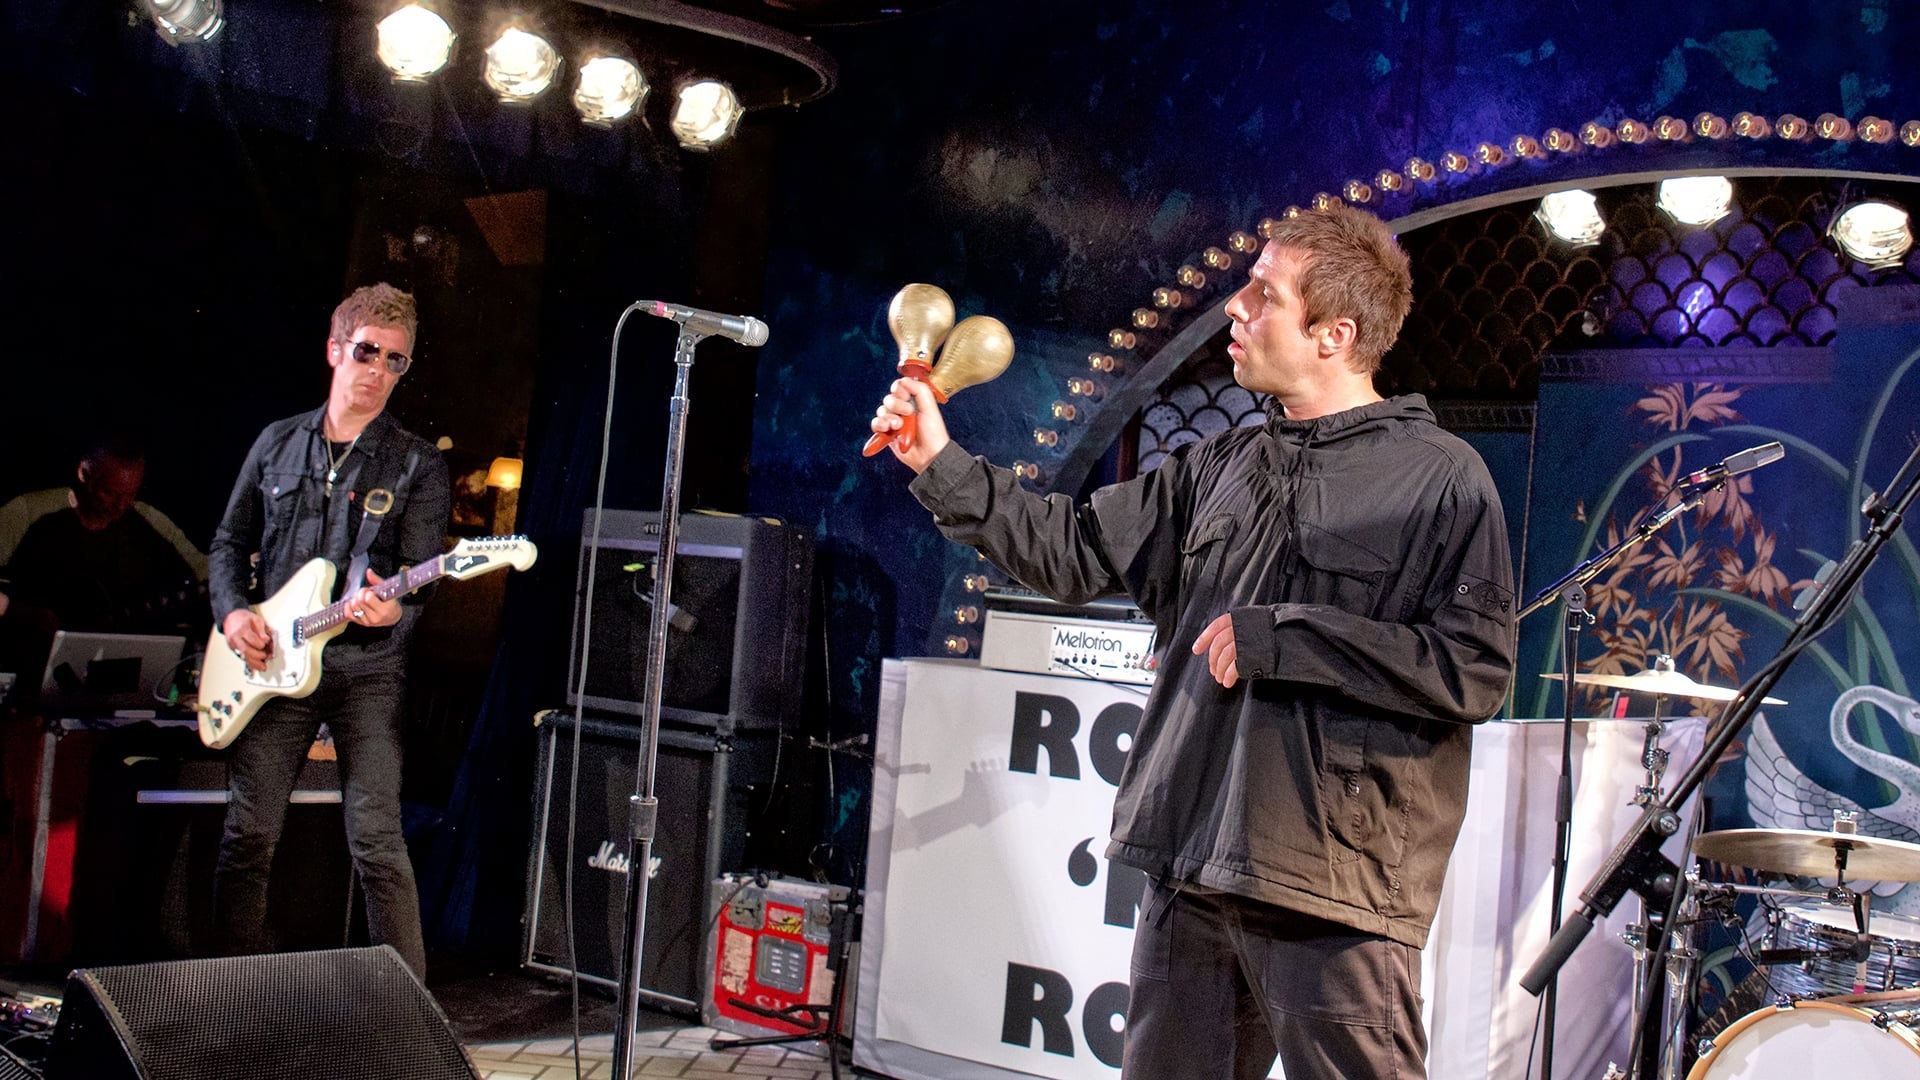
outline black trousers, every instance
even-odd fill
[[[1135,933],[1123,1069],[1125,1080],[1256,1080],[1267,1077],[1277,1054],[1288,1080],[1421,1080],[1425,1075],[1426,1038],[1421,1013],[1419,950],[1375,935],[1230,894],[1188,888],[1177,891],[1149,881]]]
[[[347,842],[365,898],[370,937],[374,943],[391,945],[419,978],[425,978],[425,956],[417,887],[404,841],[400,799],[402,767],[401,722],[405,688],[397,672],[359,675],[325,672],[315,693],[303,699],[278,698],[263,707],[233,744],[229,761],[229,800],[214,881],[214,906],[229,952],[256,953],[274,949],[267,922],[268,875],[284,825],[289,796],[321,722],[328,724],[338,756]]]

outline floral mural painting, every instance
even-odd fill
[[[1766,526],[1750,501],[1755,478],[1744,474],[1706,493],[1696,510],[1628,551],[1587,586],[1587,604],[1602,651],[1580,665],[1590,673],[1625,675],[1651,668],[1661,654],[1674,657],[1675,667],[1698,681],[1733,687],[1741,681],[1748,635],[1729,614],[1728,606],[1740,604],[1772,612],[1790,606],[1791,591],[1811,584],[1811,578],[1793,582],[1776,563],[1777,533]],[[1679,482],[1692,469],[1684,457],[1688,444],[1706,439],[1699,427],[1767,435],[1767,431],[1746,424],[1736,405],[1746,390],[1717,383],[1654,385],[1631,409],[1657,436],[1615,476],[1598,504],[1586,512],[1588,528],[1582,551],[1610,548],[1685,495]],[[1646,501],[1623,521],[1622,503],[1637,478]],[[1583,703],[1591,715],[1608,691],[1588,686]],[[1548,688],[1540,689],[1533,715],[1546,715]],[[1557,642],[1547,664],[1558,666]]]
[[[1860,508],[1920,440],[1920,326],[1870,328],[1855,342],[1835,342],[1832,381],[1735,383],[1706,381],[1581,388],[1547,418],[1558,426],[1580,424],[1588,443],[1544,463],[1554,476],[1592,477],[1558,494],[1557,522],[1538,521],[1543,537],[1577,538],[1579,559],[1614,544],[1681,497],[1681,478],[1737,449],[1778,440],[1788,451],[1783,465],[1735,478],[1628,553],[1586,587],[1593,624],[1582,636],[1579,670],[1625,675],[1651,668],[1662,653],[1693,679],[1733,688],[1760,669],[1794,629],[1798,601],[1871,525]],[[1920,662],[1920,557],[1910,514],[1835,623],[1800,654],[1775,692],[1792,703],[1759,710],[1696,797],[1705,830],[1749,827],[1826,830],[1838,810],[1853,815],[1864,835],[1920,843],[1920,698],[1912,681]],[[1749,899],[1740,906],[1741,925],[1699,935],[1700,1018],[1738,1016],[1771,970],[1749,960],[1767,927]],[[1920,924],[1920,884],[1858,880],[1878,914]],[[1764,877],[1748,868],[1715,866],[1708,876],[1818,890],[1821,881]],[[1561,670],[1559,641],[1551,622],[1534,632],[1540,672]],[[1545,682],[1533,692],[1530,715],[1554,715],[1559,707],[1556,685]],[[1724,705],[1673,700],[1668,709],[1718,718]],[[1604,690],[1578,701],[1579,715],[1606,715]],[[1611,456],[1618,466],[1597,476],[1581,464]],[[1530,558],[1559,545],[1530,545]]]
[[[1845,553],[1804,546],[1783,552],[1779,530],[1769,527],[1752,501],[1755,476],[1748,473],[1706,494],[1697,510],[1630,551],[1588,586],[1588,602],[1601,652],[1581,663],[1583,670],[1627,675],[1650,667],[1659,654],[1674,656],[1676,668],[1701,681],[1736,687],[1750,668],[1746,641],[1760,625],[1788,633],[1796,615],[1792,600],[1813,586],[1821,568]],[[1848,523],[1847,543],[1858,540],[1865,524],[1857,509],[1871,489],[1864,474],[1866,458],[1888,416],[1887,406],[1920,353],[1916,351],[1890,373],[1858,435],[1852,463],[1844,462],[1800,435],[1773,427],[1747,423],[1737,406],[1747,389],[1709,382],[1652,386],[1632,409],[1656,434],[1614,478],[1586,516],[1585,552],[1616,544],[1649,516],[1675,503],[1681,476],[1704,463],[1685,460],[1686,447],[1713,434],[1779,442],[1832,483],[1826,491],[1795,490],[1795,502],[1804,514],[1810,500],[1830,501]],[[1834,693],[1875,682],[1903,696],[1910,692],[1901,653],[1880,615],[1883,596],[1856,596],[1846,612],[1843,637],[1833,631],[1809,647],[1804,657],[1826,676]],[[1882,560],[1896,565],[1907,587],[1899,625],[1912,625],[1920,614],[1920,555],[1904,529],[1884,550]],[[1920,733],[1870,722],[1862,729],[1861,744],[1873,752],[1920,759]],[[1625,491],[1638,478],[1646,502],[1629,516],[1622,513]],[[1532,715],[1546,715],[1551,687],[1539,688]],[[1556,670],[1559,664],[1557,642],[1550,646],[1544,670]],[[1702,703],[1704,715],[1717,715],[1719,708]],[[1797,563],[1792,575],[1782,564]]]

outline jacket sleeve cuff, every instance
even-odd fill
[[[951,441],[929,462],[926,468],[909,483],[908,490],[922,505],[938,514],[944,511],[951,513],[955,508],[955,494],[973,478],[979,463],[956,442]]]
[[[1265,679],[1275,676],[1278,659],[1276,650],[1275,611],[1269,606],[1252,606],[1234,609],[1231,613],[1236,658],[1235,664],[1240,676],[1249,679]]]

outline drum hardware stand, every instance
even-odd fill
[[[1656,1028],[1661,1035],[1654,1040],[1654,1056],[1660,1080],[1679,1080],[1682,1052],[1688,1031],[1699,952],[1693,948],[1692,925],[1699,915],[1699,905],[1696,897],[1688,893],[1681,907],[1682,922],[1670,930],[1670,948],[1665,971],[1665,1028],[1660,1027],[1661,1015],[1655,1011],[1641,1021],[1641,1029]],[[1687,936],[1682,938],[1680,927],[1687,927]]]
[[[1684,901],[1679,922],[1669,924],[1640,900],[1640,918],[1620,935],[1634,955],[1632,986],[1636,1008],[1631,1020],[1638,1030],[1656,1032],[1658,1037],[1644,1041],[1637,1074],[1678,1080],[1680,1063],[1679,1056],[1692,997],[1691,988],[1698,955],[1691,945],[1691,936],[1682,938],[1683,928],[1689,928],[1699,915],[1698,898],[1689,891]],[[1671,754],[1660,745],[1667,694],[1654,694],[1654,716],[1647,722],[1641,760],[1646,772],[1646,782],[1637,788],[1632,804],[1645,807],[1659,801],[1664,773]],[[1650,943],[1664,933],[1672,942],[1666,965],[1664,1011],[1639,1012],[1640,1003],[1653,1000],[1647,984],[1655,977],[1651,959],[1657,952]],[[1674,658],[1667,653],[1657,656],[1652,670],[1671,674],[1675,669]]]
[[[1553,881],[1550,909],[1550,933],[1556,936],[1561,932],[1570,856],[1573,800],[1571,770],[1575,683],[1579,635],[1584,625],[1591,624],[1595,617],[1587,610],[1584,586],[1629,550],[1650,538],[1675,517],[1699,505],[1709,492],[1721,486],[1723,481],[1691,490],[1673,506],[1655,515],[1612,547],[1594,555],[1539,592],[1517,613],[1516,623],[1530,613],[1556,601],[1564,603],[1566,616],[1562,646],[1563,706],[1560,769],[1556,791],[1556,845],[1552,863]],[[1557,1006],[1557,965],[1544,986],[1540,1080],[1552,1080]]]
[[[1664,731],[1663,711],[1667,698],[1666,694],[1655,694],[1654,714],[1646,726],[1641,762],[1647,773],[1645,784],[1636,789],[1633,805],[1645,807],[1658,799],[1663,776],[1671,754],[1660,746],[1659,740]],[[1670,654],[1661,654],[1655,658],[1653,671],[1670,674],[1675,671],[1675,660]]]
[[[1833,624],[1851,602],[1857,584],[1899,527],[1920,489],[1920,446],[1915,446],[1884,492],[1870,494],[1860,510],[1871,521],[1863,536],[1854,542],[1795,622],[1794,629],[1773,658],[1750,678],[1710,731],[1700,753],[1669,794],[1651,803],[1612,851],[1581,894],[1582,909],[1561,928],[1519,982],[1529,993],[1540,995],[1591,930],[1595,920],[1611,912],[1629,890],[1677,915],[1680,906],[1679,867],[1659,850],[1666,839],[1681,831],[1678,810],[1695,792],[1737,736],[1746,728],[1769,690],[1779,681],[1797,654]],[[1633,1059],[1637,1063],[1642,1032],[1636,1028]],[[1840,849],[1835,860],[1844,872],[1845,852]],[[1656,939],[1658,952],[1664,953],[1665,936]]]

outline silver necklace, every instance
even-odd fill
[[[326,482],[325,493],[328,498],[332,496],[334,483],[337,478],[340,467],[352,451],[360,436],[356,435],[344,450],[336,457],[332,454],[331,445],[332,441],[328,439],[327,455],[329,459],[329,469],[326,476]]]

